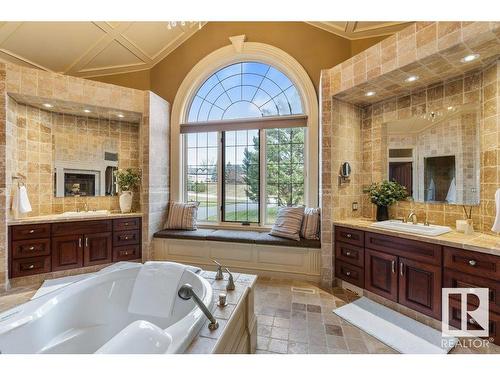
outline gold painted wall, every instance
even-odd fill
[[[309,75],[317,91],[318,90],[321,70],[335,66],[355,54],[377,43],[386,37],[370,38],[352,41],[312,26],[303,22],[210,22],[149,71],[138,72],[96,77],[90,79],[140,89],[149,89],[172,104],[178,88],[186,75],[196,63],[213,51],[229,44],[229,37],[243,34],[247,35],[247,41],[266,43],[279,48],[290,54],[302,65]],[[146,86],[149,79],[149,87]]]

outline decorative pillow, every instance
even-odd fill
[[[311,239],[316,240],[320,239],[320,208],[305,208],[304,213],[300,234],[300,236],[306,239]]]
[[[174,202],[170,202],[169,205],[168,215],[166,223],[164,229],[173,229],[196,230],[197,228],[197,214],[198,210],[199,202],[180,203]]]
[[[304,207],[281,207],[278,211],[277,217],[275,223],[272,228],[270,234],[277,237],[289,238],[300,242],[300,233],[304,211]]]

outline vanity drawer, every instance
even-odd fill
[[[140,231],[138,230],[134,230],[132,231],[126,231],[114,232],[113,235],[113,246],[119,246],[130,245],[139,244],[140,240]]]
[[[30,225],[20,225],[12,226],[11,229],[12,236],[12,240],[19,240],[39,238],[45,238],[50,237],[50,224],[32,224]]]
[[[51,260],[50,256],[42,256],[40,257],[36,257],[20,259],[12,259],[12,273],[11,277],[15,278],[16,277],[27,276],[37,274],[51,272]]]
[[[341,261],[335,260],[335,275],[336,277],[364,289],[364,270],[361,268]]]
[[[496,281],[500,280],[500,257],[488,254],[487,254],[448,247],[444,247],[444,263],[445,267],[468,274],[489,278]]]
[[[364,246],[364,232],[360,230],[353,229],[339,226],[335,226],[335,240],[340,241],[357,246],[362,247]]]
[[[500,315],[490,311],[489,314],[489,338],[493,339],[493,341],[496,345],[500,345]],[[449,321],[450,325],[457,328],[461,328],[461,304],[457,301],[450,298]],[[469,320],[467,324],[467,329],[471,330],[475,330],[482,329],[467,313],[467,319]],[[468,310],[473,310],[476,308],[472,306],[468,306]]]
[[[500,314],[500,282],[487,279],[471,275],[465,274],[462,272],[450,270],[445,268],[444,272],[443,287],[450,288],[489,288],[489,309],[494,311]],[[477,307],[479,304],[478,298],[474,295],[469,295],[467,303]],[[449,297],[459,300],[458,296],[453,294]]]
[[[26,240],[12,241],[12,255],[13,259],[24,258],[39,256],[50,255],[50,239],[40,239]]]
[[[113,230],[116,231],[120,231],[133,230],[140,229],[140,219],[139,217],[135,217],[133,218],[129,218],[117,219],[113,220]]]
[[[392,236],[368,232],[365,233],[365,248],[376,250],[414,260],[432,264],[439,265],[442,263],[442,253],[440,245],[401,238]]]
[[[112,224],[111,220],[94,220],[90,221],[81,221],[58,223],[52,223],[52,234],[57,236],[66,235],[84,234],[99,233],[112,232]]]
[[[335,242],[335,259],[343,261],[359,267],[364,267],[364,249],[353,245],[341,242]]]
[[[124,261],[136,259],[140,259],[141,257],[141,250],[140,245],[130,245],[128,246],[124,246],[114,247],[113,250],[113,262]]]

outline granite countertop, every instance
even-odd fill
[[[219,324],[219,328],[211,332],[208,328],[208,319],[185,352],[191,354],[208,354],[214,352],[224,331],[226,326],[233,316],[235,310],[239,303],[243,301],[247,294],[254,285],[257,279],[257,275],[233,273],[235,285],[235,290],[231,291],[226,291],[227,277],[227,273],[224,273],[224,280],[215,280],[215,272],[211,271],[203,271],[201,276],[205,278],[212,286],[215,300],[217,301],[219,293],[226,293],[227,306],[221,308],[216,304],[211,311]]]
[[[45,223],[67,222],[76,221],[85,221],[96,220],[113,219],[120,218],[137,217],[141,217],[144,215],[140,212],[130,213],[112,212],[105,214],[85,215],[85,212],[80,216],[64,216],[61,214],[57,214],[37,216],[21,218],[17,219],[8,219],[8,225],[38,224]]]
[[[377,233],[385,234],[403,238],[416,240],[431,243],[474,251],[500,256],[500,236],[485,234],[478,232],[468,235],[453,230],[450,232],[437,236],[428,236],[417,234],[400,232],[371,226],[374,221],[366,219],[346,219],[334,221],[334,225],[342,226]]]

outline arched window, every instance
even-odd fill
[[[273,224],[279,206],[304,204],[304,153],[307,116],[304,115],[302,101],[296,87],[286,75],[271,65],[259,62],[239,62],[225,67],[212,74],[196,91],[188,109],[187,122],[180,125],[185,138],[186,169],[185,174],[185,200],[200,202],[198,217],[200,221],[213,222],[217,221],[262,224]]]
[[[236,119],[303,114],[301,98],[295,86],[285,74],[270,65],[258,62],[240,62],[221,69],[210,76],[198,90],[192,100],[188,114],[188,122],[193,123],[197,122]]]

